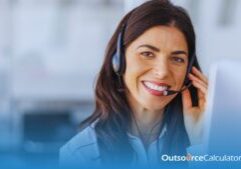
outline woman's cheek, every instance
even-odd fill
[[[124,75],[124,81],[126,86],[130,93],[134,94],[132,95],[137,95],[139,91],[140,83],[140,78],[142,74],[142,70],[140,66],[138,65],[130,65],[132,66],[128,66]]]
[[[179,71],[181,72],[175,75],[176,79],[176,83],[178,86],[178,88],[182,87],[183,84],[186,77],[185,78],[186,74],[186,71]]]
[[[128,69],[127,69],[124,75],[124,82],[126,86],[128,89],[128,90],[132,91],[135,85],[136,76],[135,72],[132,71],[134,70]]]

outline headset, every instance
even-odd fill
[[[121,76],[124,74],[126,66],[125,60],[124,47],[124,30],[125,32],[126,25],[123,25],[120,32],[119,33],[117,39],[116,50],[114,54],[112,56],[112,67],[115,73],[118,77],[120,84],[122,84]],[[178,93],[180,93],[185,90],[189,88],[192,84],[190,80],[188,79],[188,75],[191,71],[192,67],[194,63],[197,58],[196,57],[195,50],[194,53],[190,59],[187,70],[186,77],[184,83],[184,85],[182,89],[177,91],[173,90],[165,90],[163,93],[164,96],[172,95]],[[124,89],[122,88],[118,90],[120,91],[124,91]],[[123,87],[122,85],[121,87]]]
[[[124,35],[125,25],[123,25],[119,34],[118,34],[116,50],[113,56],[112,57],[112,65],[113,69],[117,76],[122,76],[124,74],[126,65],[125,62],[124,51],[125,53],[124,48],[124,37],[123,37]]]

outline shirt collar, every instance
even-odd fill
[[[165,124],[162,129],[162,131],[161,131],[159,136],[158,139],[159,139],[163,138],[165,134],[167,131],[167,125]],[[129,132],[127,132],[128,137],[131,139],[140,139],[136,136],[135,136]]]

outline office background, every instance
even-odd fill
[[[56,155],[60,146],[78,132],[78,124],[93,111],[93,89],[95,80],[103,59],[105,47],[117,24],[124,14],[145,0],[0,0],[0,136],[0,153],[13,154],[20,151],[33,155],[49,152]],[[197,54],[204,72],[207,76],[212,64],[223,59],[240,60],[241,23],[239,19],[241,15],[241,1],[237,0],[172,0],[173,3],[185,7],[191,16],[196,30],[197,38]],[[16,161],[23,162],[16,157]]]

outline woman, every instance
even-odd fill
[[[185,10],[172,4],[167,0],[153,0],[145,3],[131,11],[122,19],[110,41],[107,48],[103,64],[98,77],[95,90],[95,96],[96,106],[93,114],[82,123],[82,128],[81,132],[65,145],[61,150],[61,162],[68,165],[83,165],[120,164],[148,166],[153,165],[159,165],[161,162],[160,158],[162,154],[174,155],[186,155],[186,150],[190,145],[199,144],[201,140],[202,130],[202,120],[206,99],[208,82],[206,77],[202,74],[196,57],[195,33],[190,19]]]

